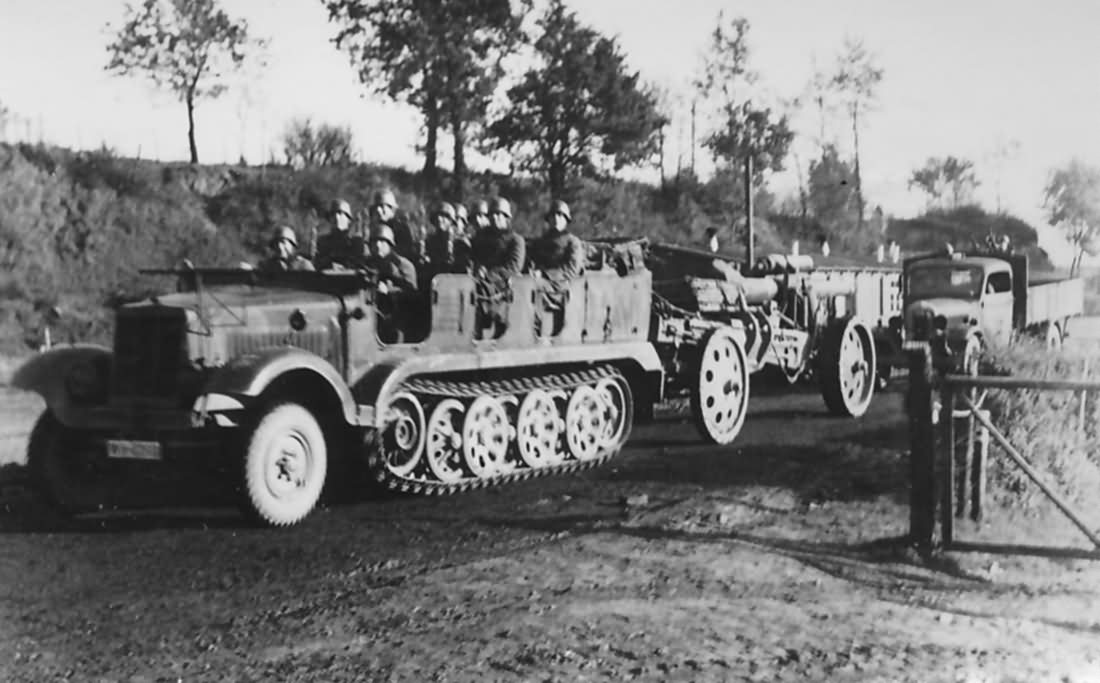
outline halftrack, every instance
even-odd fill
[[[58,505],[76,512],[115,506],[101,484],[121,467],[136,460],[184,463],[205,458],[234,473],[243,509],[258,522],[278,527],[297,523],[311,513],[327,484],[342,479],[348,467],[363,466],[387,488],[408,493],[438,495],[597,466],[622,451],[636,413],[649,414],[654,403],[675,392],[690,394],[697,425],[713,440],[726,444],[738,434],[747,412],[748,381],[742,336],[721,324],[694,335],[656,334],[670,321],[652,316],[652,273],[644,268],[596,270],[568,283],[563,302],[555,311],[546,306],[548,282],[528,274],[511,278],[505,325],[488,324],[476,280],[468,275],[437,275],[428,291],[399,301],[379,294],[367,274],[350,272],[266,273],[228,268],[145,271],[178,279],[177,291],[118,308],[113,348],[85,344],[57,347],[30,360],[13,375],[13,386],[41,394],[48,405],[32,432],[27,456],[32,473]]]

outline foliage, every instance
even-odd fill
[[[1100,392],[1092,392],[1087,401],[1083,422],[1080,410],[1080,394],[1062,391],[1014,390],[991,390],[984,405],[989,410],[994,423],[1049,484],[1071,499],[1091,503],[1100,484]],[[1080,379],[1088,373],[1091,377],[1100,376],[1095,349],[1067,347],[1053,354],[1036,341],[1022,340],[1011,347],[995,349],[989,363],[1007,374],[1022,378],[1052,380]],[[1027,510],[1035,510],[1046,499],[1038,487],[1004,455],[994,452],[989,460],[990,491],[994,500],[1005,507]]]
[[[710,51],[705,55],[702,73],[696,82],[696,88],[702,97],[713,102],[718,110],[718,123],[703,142],[715,156],[733,168],[741,169],[746,158],[753,161],[753,183],[758,186],[762,185],[765,170],[781,171],[794,135],[787,117],[753,101],[751,91],[758,77],[749,67],[749,51],[747,40],[749,25],[748,20],[740,17],[732,19],[727,26],[723,22],[723,15],[719,14],[717,25],[711,35]]]
[[[309,118],[291,120],[282,137],[282,142],[286,163],[296,168],[351,164],[354,160],[354,144],[352,130],[347,126],[342,127],[329,124],[320,124],[315,126]]]
[[[580,23],[575,14],[567,9],[561,0],[553,0],[538,22],[541,32],[533,46],[541,63],[526,72],[519,83],[508,90],[509,108],[488,126],[489,139],[498,147],[515,151],[528,167],[545,174],[552,194],[562,196],[565,192],[567,180],[578,174],[596,175],[602,160],[611,160],[616,169],[649,158],[657,151],[657,133],[665,123],[656,106],[656,97],[642,86],[637,73],[629,71],[622,53],[615,41]]]
[[[961,250],[968,250],[982,247],[989,235],[1008,236],[1013,247],[1017,252],[1029,254],[1032,269],[1049,270],[1053,267],[1044,251],[1038,248],[1038,236],[1035,228],[1018,218],[1007,214],[989,213],[977,206],[966,206],[946,211],[935,210],[911,219],[894,218],[890,222],[885,235],[887,239],[895,240],[906,253],[923,253],[942,250],[947,243]]]
[[[107,49],[110,57],[106,70],[121,75],[144,73],[158,87],[169,91],[186,104],[189,123],[188,137],[191,164],[199,163],[194,128],[194,108],[199,100],[218,98],[228,87],[226,75],[242,66],[249,51],[263,42],[250,40],[245,20],[232,20],[218,5],[216,0],[145,0],[139,8],[127,5],[124,23]]]
[[[523,14],[530,6],[529,0],[512,3],[507,0],[438,0],[430,3],[419,0],[325,0],[330,21],[341,25],[334,42],[346,50],[363,83],[394,100],[409,103],[422,113],[426,133],[424,173],[433,181],[437,171],[437,143],[439,130],[449,125],[454,141],[455,195],[462,197],[466,183],[465,146],[470,128],[484,118],[491,97],[503,75],[502,60],[516,51],[523,37],[520,27]]]
[[[951,156],[943,158],[929,157],[922,167],[913,171],[908,182],[910,188],[916,187],[926,194],[929,200],[929,208],[958,208],[970,199],[974,191],[980,184],[974,171],[974,165],[972,161]],[[949,194],[951,200],[950,205],[946,205],[946,199]]]
[[[832,145],[827,145],[823,148],[821,158],[811,161],[808,174],[807,204],[810,212],[825,229],[826,236],[838,236],[855,227],[857,207],[855,195],[854,171],[850,163],[842,159],[836,147]]]
[[[1048,212],[1049,223],[1061,229],[1069,243],[1074,247],[1075,253],[1070,274],[1076,274],[1085,253],[1093,256],[1100,255],[1100,168],[1094,167],[1075,159],[1063,167],[1053,170],[1044,191],[1044,202]]]

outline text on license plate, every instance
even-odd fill
[[[154,441],[112,440],[107,440],[107,453],[109,458],[147,460],[162,460],[161,443]]]

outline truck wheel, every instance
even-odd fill
[[[983,344],[981,338],[976,336],[972,336],[967,339],[960,361],[959,370],[961,374],[969,376],[976,376],[980,374],[980,362],[983,349]]]
[[[691,388],[691,403],[692,415],[700,435],[712,443],[723,445],[731,443],[739,433],[744,423],[748,406],[749,380],[744,349],[728,329],[719,328],[712,331],[704,338],[694,365],[695,376]]]
[[[877,381],[876,354],[871,332],[865,324],[850,318],[835,320],[829,323],[820,342],[818,367],[821,393],[827,407],[832,414],[840,416],[859,417],[865,413],[872,399]]]
[[[281,403],[271,407],[258,416],[247,438],[243,462],[243,506],[246,513],[256,521],[273,526],[289,526],[300,521],[310,513],[321,495],[327,473],[327,448],[324,434],[317,420],[309,410],[296,403]]]
[[[66,427],[58,421],[51,411],[47,410],[37,419],[29,438],[27,456],[28,468],[34,485],[50,504],[66,514],[94,511],[114,506],[125,481],[120,475],[121,463],[107,461],[104,444],[87,432]]]
[[[1045,325],[1045,345],[1048,350],[1057,350],[1061,349],[1063,340],[1061,330],[1058,324],[1054,322],[1050,322]]]

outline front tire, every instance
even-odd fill
[[[48,502],[58,510],[69,515],[100,510],[116,506],[125,482],[121,474],[122,464],[107,461],[104,444],[88,432],[67,427],[60,422],[49,409],[40,415],[33,428],[28,442],[27,461],[33,484]]]
[[[301,521],[313,510],[321,495],[327,475],[327,446],[324,434],[317,420],[309,410],[297,403],[282,403],[270,407],[258,416],[247,438],[242,466],[243,492],[242,506],[249,517],[261,523],[272,526],[289,526]]]

